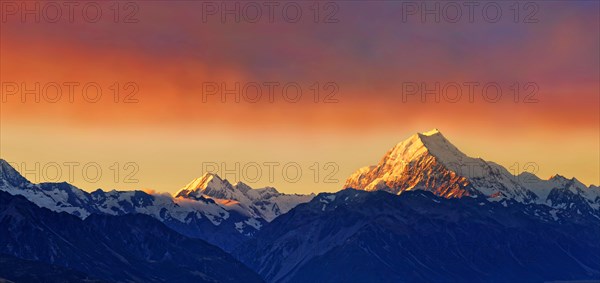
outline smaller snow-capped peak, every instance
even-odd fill
[[[272,187],[267,187],[255,189],[242,182],[238,182],[233,185],[226,179],[223,179],[216,174],[208,173],[201,177],[195,179],[174,195],[177,198],[184,198],[196,200],[207,199],[209,198],[220,204],[230,207],[237,207],[245,211],[248,211],[251,215],[262,218],[267,221],[271,221],[277,216],[290,210],[298,204],[310,201],[314,195],[290,195],[281,193]]]
[[[187,185],[186,185],[185,189],[192,190],[202,189],[206,189],[211,187],[225,185],[226,183],[228,184],[230,183],[222,179],[219,175],[212,173],[205,173],[202,177],[194,179],[194,180]]]
[[[212,173],[205,173],[202,177],[194,179],[183,188],[175,194],[175,197],[180,197],[196,199],[203,195],[209,196],[215,198],[221,198],[225,199],[230,198],[234,190],[233,186],[226,180],[224,180],[216,174]]]

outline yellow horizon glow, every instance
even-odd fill
[[[202,164],[224,162],[229,173],[215,172],[233,184],[240,180],[254,188],[271,186],[284,193],[307,193],[334,192],[340,190],[348,177],[361,167],[377,164],[388,149],[416,132],[422,132],[434,127],[413,130],[399,129],[395,132],[371,133],[358,138],[351,132],[340,134],[297,134],[292,131],[254,136],[247,132],[236,132],[224,129],[211,129],[209,136],[205,132],[191,133],[182,129],[153,129],[154,133],[141,129],[137,131],[103,129],[99,132],[89,131],[84,135],[71,135],[68,131],[81,133],[81,130],[62,128],[30,128],[25,126],[7,127],[3,126],[2,153],[1,157],[11,163],[24,163],[29,168],[15,168],[33,182],[57,182],[66,181],[88,192],[98,189],[108,190],[141,190],[173,194],[192,180],[203,175]],[[587,185],[599,185],[599,167],[592,167],[600,154],[592,134],[581,132],[577,135],[549,136],[547,132],[532,133],[526,138],[522,138],[523,133],[515,132],[511,143],[506,143],[510,138],[498,139],[493,129],[484,129],[476,134],[468,133],[462,129],[438,127],[447,138],[465,154],[501,164],[511,172],[522,172],[526,164],[532,162],[538,165],[539,171],[535,173],[544,180],[557,173],[569,178],[575,177]],[[242,168],[246,165],[255,163],[260,165],[266,162],[277,162],[281,165],[275,168],[273,182],[269,180],[266,166],[261,166],[262,175],[258,180],[249,166],[245,176]],[[88,182],[83,175],[83,165],[92,162],[98,164],[104,173],[97,182]],[[290,162],[298,163],[303,172],[301,179],[289,181],[284,178],[281,167]],[[128,162],[139,164],[139,170],[133,177],[138,182],[124,183],[125,174],[132,172],[121,167]],[[340,168],[331,178],[337,182],[325,182],[325,177],[334,170],[325,170],[322,166],[331,161]],[[67,167],[62,165],[67,162],[75,162],[79,164],[70,180]],[[57,180],[54,166],[47,166],[45,173],[44,166],[55,163],[61,165],[62,176]],[[118,182],[115,182],[115,171],[110,168],[116,163],[120,165]],[[314,162],[321,166],[317,183],[315,177]],[[90,166],[87,180],[96,176]],[[554,143],[538,144],[538,140],[552,140]],[[39,163],[40,167],[35,174],[35,163]],[[238,162],[241,169],[232,170]],[[291,168],[289,179],[295,177]],[[118,140],[110,137],[119,136]],[[570,145],[564,148],[559,145]],[[229,151],[233,154],[222,154]]]

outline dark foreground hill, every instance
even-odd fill
[[[58,213],[39,207],[20,196],[15,196],[0,191],[0,253],[19,259],[5,262],[3,266],[13,265],[17,268],[26,268],[25,263],[29,264],[33,261],[44,267],[38,271],[48,275],[48,265],[57,268],[56,272],[67,272],[71,275],[95,278],[105,281],[116,282],[262,282],[256,274],[222,250],[201,240],[189,238],[175,232],[150,216],[134,214],[120,216],[92,215],[84,220],[66,213]],[[36,269],[30,269],[30,275],[35,277]]]
[[[300,205],[263,228],[256,238],[236,253],[239,258],[257,271],[269,282],[540,282],[558,280],[600,280],[600,220],[593,215],[580,214],[569,219],[562,219],[554,214],[553,208],[536,204],[527,205],[512,201],[493,202],[481,197],[466,197],[458,199],[446,199],[425,191],[407,191],[398,196],[385,192],[367,192],[348,189],[334,194],[320,194],[309,203]]]

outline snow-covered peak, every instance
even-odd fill
[[[438,160],[448,165],[455,163],[456,164],[461,164],[466,160],[470,160],[473,158],[470,158],[462,152],[448,140],[444,137],[442,133],[436,129],[434,130],[418,135],[420,139],[424,145],[428,150],[430,154],[434,155]]]
[[[6,161],[4,159],[0,159],[0,184],[3,182],[7,182],[9,186],[10,185],[16,187],[29,183],[23,176]]]
[[[352,188],[369,191],[382,190],[397,194],[407,191],[420,189],[430,191],[437,195],[449,198],[478,195],[495,200],[510,199],[523,203],[530,203],[534,202],[556,206],[558,197],[562,202],[570,198],[561,196],[575,195],[584,199],[595,209],[600,208],[600,194],[596,187],[588,187],[574,178],[569,179],[562,176],[556,175],[548,180],[543,180],[528,172],[515,176],[502,166],[493,162],[467,156],[445,138],[439,130],[435,129],[427,132],[415,134],[392,148],[386,154],[376,166],[364,167],[358,170],[347,179],[345,188]],[[554,200],[549,199],[550,194]]]
[[[420,134],[426,136],[431,136],[439,134],[441,135],[441,131],[440,133],[439,129],[435,128],[431,130]]]
[[[550,183],[556,188],[559,188],[568,189],[575,193],[579,192],[577,191],[584,192],[589,190],[593,188],[592,187],[588,187],[577,179],[573,177],[573,178],[569,179],[561,175],[556,174],[547,181]]]
[[[546,183],[553,188],[568,189],[575,193],[579,191],[584,192],[594,188],[594,186],[587,186],[580,181],[574,177],[570,179],[558,174],[553,176],[546,181],[541,182]]]
[[[390,149],[376,166],[364,167],[360,169],[348,178],[344,187],[370,191],[377,190],[383,190],[398,194],[406,190],[423,189],[430,190],[439,195],[447,197],[458,197],[478,193],[465,178],[470,177],[488,175],[493,168],[480,159],[469,158],[448,141],[439,130],[435,129],[424,133],[417,133]],[[474,166],[479,170],[467,170]]]
[[[415,169],[415,166],[419,167],[428,166],[439,165],[450,171],[460,176],[478,178],[489,175],[490,171],[501,171],[501,167],[491,163],[487,163],[483,160],[479,158],[471,158],[462,152],[448,140],[447,140],[439,130],[435,129],[424,133],[417,133],[413,135],[406,140],[399,143],[389,150],[377,166],[363,167],[350,177],[350,179],[356,179],[370,172],[376,171],[378,175],[387,175],[371,183],[368,190],[388,189],[390,182],[381,182],[390,177],[397,176],[411,173],[406,171]],[[424,164],[424,160],[428,160],[428,165]],[[502,173],[509,174],[507,171]],[[415,163],[423,163],[418,165]]]
[[[203,195],[209,196],[214,198],[225,199],[230,199],[233,197],[234,189],[232,185],[228,181],[221,178],[216,174],[212,173],[205,173],[202,177],[194,179],[183,188],[175,194],[175,197],[180,197],[196,199]]]
[[[225,186],[230,183],[226,181],[221,178],[216,174],[212,173],[205,173],[202,177],[192,180],[189,184],[184,187],[184,189],[190,190],[207,189],[205,188]]]
[[[430,154],[437,158],[439,162],[449,166],[457,166],[470,159],[449,141],[448,141],[438,129],[434,129],[424,133],[419,133],[415,134],[408,139],[399,143],[388,152],[382,161],[388,165],[397,164],[395,163],[405,164],[416,159],[420,156],[426,154]]]
[[[234,186],[227,180],[220,177],[216,174],[208,173],[201,177],[195,179],[175,194],[175,198],[181,198],[197,200],[206,199],[212,199],[218,203],[230,206],[234,205],[242,209],[250,212],[253,216],[262,218],[267,221],[271,221],[276,217],[288,211],[297,205],[311,200],[313,195],[289,195],[280,193],[274,187],[269,187],[254,189],[248,185],[242,182],[237,182]]]
[[[248,191],[252,190],[252,188],[246,184],[240,181],[234,185],[234,188],[240,191],[245,194],[247,194]]]
[[[577,179],[573,178],[570,179],[564,176],[559,174],[555,174],[547,180],[557,184],[566,184],[572,182],[577,181]]]
[[[276,195],[280,194],[278,190],[276,188],[272,187],[263,187],[265,188],[255,189],[262,195]]]

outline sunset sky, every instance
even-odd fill
[[[388,149],[415,133],[437,128],[465,154],[496,162],[521,173],[528,164],[536,164],[536,174],[544,179],[556,174],[577,178],[587,185],[600,183],[600,7],[598,1],[563,1],[537,2],[536,23],[522,23],[532,10],[521,7],[517,24],[508,2],[502,5],[502,18],[494,24],[481,18],[481,9],[476,9],[473,23],[464,18],[456,23],[413,15],[404,20],[402,2],[374,1],[336,2],[337,11],[320,1],[319,21],[315,24],[312,3],[301,2],[302,16],[297,23],[288,22],[276,12],[272,23],[264,19],[255,24],[226,17],[224,24],[219,15],[203,15],[208,7],[193,1],[131,1],[139,9],[121,7],[117,24],[109,4],[103,4],[102,18],[94,24],[84,19],[77,7],[72,23],[65,15],[55,24],[42,15],[39,24],[32,15],[6,13],[13,7],[3,6],[0,28],[0,75],[2,98],[0,117],[0,156],[7,161],[27,166],[30,170],[25,176],[32,181],[68,181],[85,190],[146,189],[172,193],[203,173],[203,164],[223,164],[231,170],[224,177],[233,182],[241,180],[254,187],[273,186],[285,193],[338,191],[352,172],[361,167],[376,164]],[[233,90],[236,81],[247,88],[251,100],[259,84],[263,95],[255,102],[244,99],[237,102],[234,95],[207,95],[207,87],[224,84]],[[427,94],[424,103],[419,95],[406,95],[409,86],[421,86],[448,90],[447,96],[456,97],[454,84],[462,85],[462,98],[435,100],[435,94]],[[81,96],[83,85],[99,85],[103,95],[93,104]],[[493,84],[502,87],[502,96],[494,103],[482,95],[482,85]],[[102,177],[92,182],[82,174],[83,164],[98,164],[102,171]],[[302,96],[294,103],[282,94],[283,85],[301,86]],[[34,95],[23,90],[23,85],[33,90],[37,81],[48,96],[37,103]],[[281,168],[287,163],[303,169],[299,179],[285,175]],[[71,103],[64,83],[78,83]],[[471,102],[464,83],[478,83]],[[79,162],[70,181],[66,162]],[[56,84],[61,85],[62,97],[52,104]],[[278,162],[271,179],[264,163]],[[265,83],[277,83],[271,102]],[[259,164],[263,174],[258,178],[250,164]],[[120,91],[115,103],[113,88],[117,81]],[[53,163],[61,165],[62,174],[56,175]],[[514,84],[519,83],[519,96],[515,102]],[[317,81],[320,89],[316,103],[314,87]],[[136,86],[138,90],[132,98],[125,98]],[[128,16],[138,22],[123,23]],[[243,175],[244,166],[251,177]],[[290,98],[296,94],[288,88]]]

